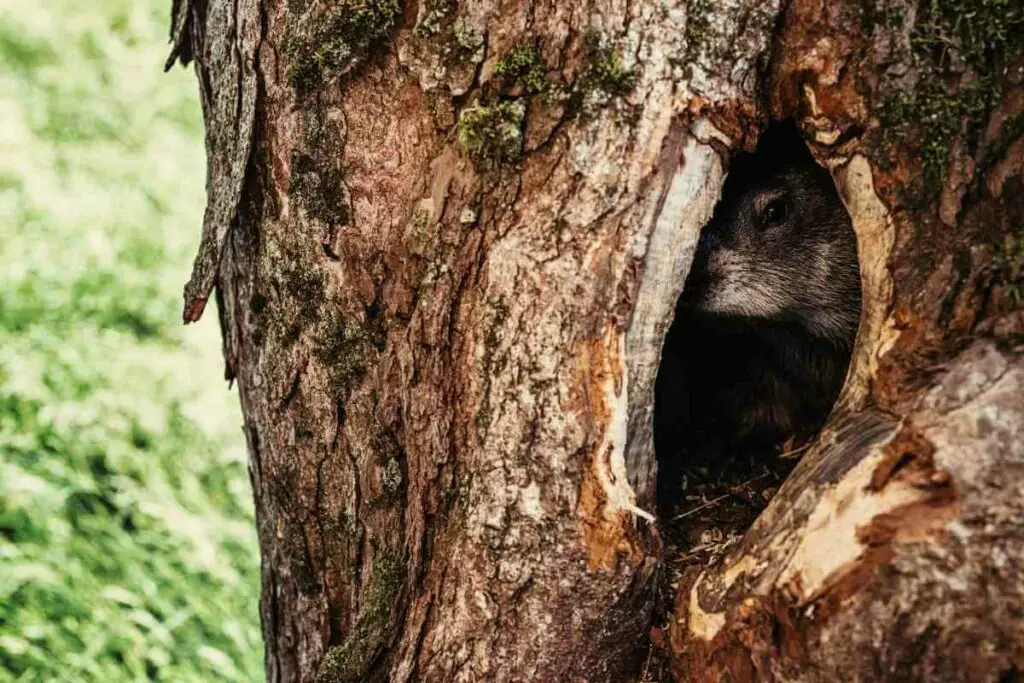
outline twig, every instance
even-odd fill
[[[809,449],[814,445],[815,445],[816,441],[811,441],[807,443],[795,449],[794,449],[780,453],[779,457],[786,459],[791,458]]]
[[[736,490],[769,476],[774,476],[773,472],[767,472],[753,478],[730,487],[726,493],[672,518],[672,521],[678,521],[687,517],[695,513],[712,506],[732,495],[737,495]],[[750,502],[741,497],[744,503]]]
[[[733,493],[728,492],[712,500],[702,504],[677,516],[672,518],[672,521],[678,521],[687,517],[703,509],[710,507],[727,498]]]

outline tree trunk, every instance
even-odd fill
[[[1021,305],[1024,259],[1024,208],[1021,204],[1024,118],[1024,16],[1020,2],[998,8],[883,5],[875,7],[796,0],[780,16],[764,88],[773,115],[801,119],[819,157],[829,165],[851,213],[858,237],[865,301],[858,341],[845,389],[827,427],[737,548],[703,571],[689,570],[680,584],[669,636],[678,680],[787,681],[1018,681],[1024,674],[1024,315]]]
[[[731,150],[751,146],[770,116],[796,118],[844,193],[858,233],[866,304],[855,359],[834,423],[753,528],[737,551],[681,586],[669,638],[678,679],[935,680],[967,671],[989,681],[1022,666],[1022,384],[1019,272],[1024,251],[1019,196],[1024,162],[1019,4],[956,16],[897,4],[678,0],[664,3],[399,0],[174,0],[171,60],[195,61],[207,129],[208,203],[199,255],[185,294],[185,320],[196,320],[216,285],[228,378],[238,380],[263,559],[262,611],[268,681],[630,680],[643,662],[662,553],[654,511],[653,386],[662,344],[701,226],[711,216]]]

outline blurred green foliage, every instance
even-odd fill
[[[253,681],[263,677],[257,605],[259,566],[238,408],[223,382],[214,311],[196,328],[180,327],[181,291],[198,238],[204,199],[202,128],[194,75],[182,69],[162,74],[170,0],[103,0],[99,2],[0,0],[0,589],[0,681]]]

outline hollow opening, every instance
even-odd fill
[[[658,468],[657,499],[669,565],[677,576],[691,566],[701,566],[736,543],[759,515],[823,425],[839,395],[847,373],[861,314],[861,284],[856,237],[850,216],[828,171],[815,161],[793,122],[773,122],[763,133],[754,152],[735,154],[712,217],[702,229],[697,249],[664,344],[655,387],[654,438]]]

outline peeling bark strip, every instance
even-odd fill
[[[183,318],[186,323],[198,321],[216,282],[228,233],[236,217],[250,156],[258,85],[255,68],[255,54],[262,36],[262,22],[258,0],[175,0],[172,15],[172,50],[167,63],[169,69],[178,58],[184,64],[195,58],[206,131],[208,203],[204,215],[201,241],[191,277],[185,288]]]
[[[861,334],[841,412],[734,555],[683,585],[670,635],[679,679],[938,680],[959,671],[991,681],[1020,669],[1020,461],[1020,310],[1020,195],[1022,93],[1019,3],[962,17],[931,4],[915,14],[901,4],[683,0],[664,3],[413,0],[175,0],[171,59],[196,62],[207,131],[208,203],[194,274],[186,289],[185,320],[196,320],[216,283],[228,363],[237,378],[244,414],[263,563],[262,612],[269,681],[629,681],[642,662],[661,552],[653,510],[652,390],[662,343],[701,225],[711,213],[733,148],[751,147],[768,116],[794,117],[834,172],[859,234],[866,297]],[[979,50],[971,22],[982,22],[999,44]]]

